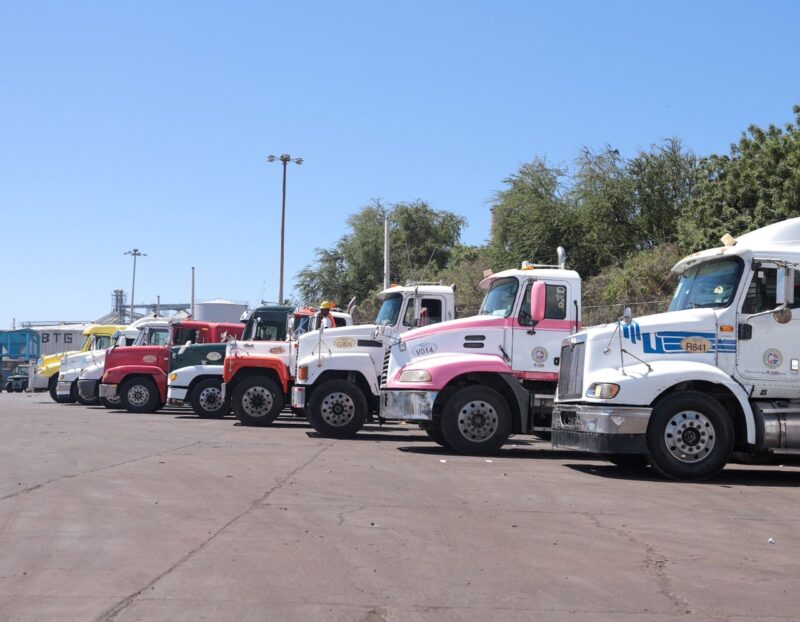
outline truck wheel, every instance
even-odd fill
[[[613,464],[622,468],[634,469],[638,469],[647,467],[649,463],[646,455],[640,454],[603,454],[602,458]]]
[[[647,444],[652,466],[661,474],[670,479],[699,481],[713,476],[723,468],[730,458],[734,442],[733,425],[727,413],[719,402],[698,391],[682,391],[668,396],[659,402],[653,410],[647,430]]]
[[[119,396],[115,396],[110,398],[100,397],[98,399],[101,405],[108,409],[117,409],[121,407],[121,401]]]
[[[469,386],[461,389],[448,400],[444,407],[441,430],[444,439],[452,450],[464,454],[483,454],[495,452],[504,444],[511,432],[511,414],[507,401],[496,391],[486,386]]]
[[[222,418],[227,414],[229,407],[227,400],[222,401],[221,380],[214,378],[206,378],[197,383],[193,389],[190,397],[190,401],[193,411],[201,418]]]
[[[147,377],[135,377],[129,379],[122,383],[119,391],[121,406],[130,412],[137,413],[148,413],[153,412],[159,409],[161,405],[157,386],[151,378]]]
[[[51,399],[57,403],[61,403],[58,397],[57,392],[57,380],[58,374],[53,374],[55,375],[51,376],[48,382],[48,391],[50,395]]]
[[[435,420],[424,424],[420,424],[420,428],[424,431],[429,438],[439,445],[448,449],[450,448],[442,433],[440,420]]]
[[[368,407],[366,399],[359,387],[351,382],[336,379],[326,381],[313,391],[307,411],[307,417],[309,422],[320,435],[328,437],[342,438],[354,435],[365,425]]]
[[[250,377],[243,380],[237,385],[233,393],[232,402],[234,413],[243,425],[256,426],[268,426],[277,418],[284,406],[284,397],[283,393],[277,384],[267,377]]]
[[[13,392],[13,389],[11,381],[7,382],[5,386],[5,390],[9,393]]]

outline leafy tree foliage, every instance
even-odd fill
[[[693,199],[683,212],[680,231],[680,245],[687,252],[720,245],[719,238],[726,232],[736,235],[788,218],[800,216],[800,119],[800,106],[795,106],[796,123],[781,128],[771,125],[766,129],[751,125],[737,143],[732,145],[728,155],[711,155],[700,162],[700,173]]]
[[[424,201],[401,203],[388,207],[376,200],[348,218],[350,232],[341,237],[332,249],[316,249],[316,262],[302,270],[297,274],[297,285],[302,301],[317,305],[322,299],[331,299],[343,305],[356,295],[360,309],[360,320],[370,320],[376,307],[374,299],[376,293],[382,289],[383,269],[384,217],[389,214],[392,252],[391,274],[393,282],[404,282],[408,279],[431,280],[448,266],[452,250],[458,243],[465,219],[450,212],[434,210]]]

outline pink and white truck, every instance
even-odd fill
[[[413,330],[401,335],[387,351],[381,378],[381,418],[389,420],[417,421],[434,441],[459,453],[476,454],[490,453],[500,448],[512,434],[549,435],[554,396],[559,374],[560,345],[563,339],[580,328],[581,281],[577,272],[565,269],[565,252],[559,247],[559,265],[532,265],[525,262],[520,269],[507,270],[487,276],[479,285],[487,291],[478,315]]]

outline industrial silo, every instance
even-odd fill
[[[247,304],[240,303],[219,299],[215,299],[207,301],[195,303],[195,314],[193,319],[212,322],[238,322],[242,316],[243,312],[247,310]]]

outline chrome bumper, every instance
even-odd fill
[[[305,386],[293,386],[291,392],[291,407],[298,409],[305,409],[306,391]]]
[[[227,387],[226,383],[223,382],[220,387],[221,393],[221,398],[222,402],[224,402],[226,398],[227,392]]]
[[[184,387],[180,387],[168,386],[167,397],[167,403],[174,404],[178,405],[183,404],[186,400],[188,389]]]
[[[385,390],[381,390],[381,402],[380,417],[389,420],[408,420],[429,421],[433,420],[433,406],[439,392]]]
[[[35,373],[33,380],[33,386],[34,390],[44,390],[48,388],[49,384],[49,377],[40,375]]]
[[[571,404],[567,402],[555,404],[552,417],[552,443],[555,448],[566,448],[599,453],[646,453],[646,433],[652,409],[648,407],[631,407],[600,404]]]
[[[100,383],[98,391],[98,396],[101,398],[112,398],[117,397],[118,384],[108,384]]]
[[[72,381],[61,381],[61,380],[57,382],[56,389],[56,394],[60,397],[68,397],[71,395],[72,387]]]

